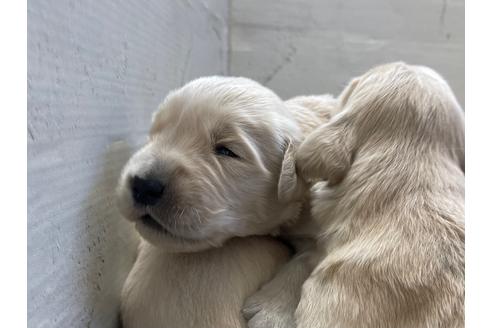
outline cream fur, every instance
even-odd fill
[[[119,208],[124,217],[135,223],[136,229],[144,239],[136,262],[125,284],[122,296],[122,319],[125,328],[140,327],[169,327],[173,328],[200,327],[246,327],[240,311],[245,298],[270,279],[276,270],[287,261],[288,250],[282,243],[269,237],[246,237],[275,233],[278,227],[294,221],[298,218],[306,187],[303,181],[297,177],[295,166],[295,150],[305,134],[326,120],[331,114],[324,106],[312,110],[307,107],[319,102],[334,102],[329,96],[305,97],[283,102],[273,92],[250,80],[242,78],[209,77],[196,80],[169,94],[154,116],[148,143],[130,159],[122,174],[117,192]],[[155,205],[142,207],[132,201],[130,181],[134,176],[150,176],[166,183],[166,196]],[[224,145],[240,157],[234,158],[215,154],[216,145]],[[162,228],[160,232],[144,223],[143,215],[150,215]]]
[[[126,281],[122,296],[121,314],[124,327],[184,327],[246,327],[240,311],[245,298],[257,290],[260,285],[273,276],[276,270],[289,259],[289,251],[277,240],[264,237],[233,238],[223,246],[199,252],[181,253],[170,253],[163,248],[157,248],[143,241],[137,260]]]
[[[248,322],[248,327],[252,328],[271,327],[295,327],[295,321],[294,314],[300,299],[301,286],[311,273],[318,255],[315,246],[315,240],[320,228],[318,224],[311,219],[311,212],[309,186],[302,178],[298,176],[294,161],[284,161],[283,173],[288,173],[289,179],[282,179],[288,186],[287,190],[293,195],[302,195],[303,201],[301,211],[297,219],[286,223],[280,228],[280,235],[292,244],[296,251],[295,257],[282,267],[272,280],[262,286],[260,290],[248,297],[243,308],[243,313]],[[303,138],[322,124],[327,122],[338,111],[337,100],[329,95],[317,95],[313,96],[299,96],[286,101],[287,108],[293,114],[303,133]],[[294,156],[297,148],[295,143],[287,150]],[[283,187],[280,183],[279,188]]]
[[[464,327],[464,120],[463,113],[447,83],[436,73],[428,68],[394,63],[377,67],[351,82],[339,98],[340,111],[330,122],[319,127],[301,144],[297,156],[297,165],[303,178],[312,181],[327,180],[329,183],[318,183],[313,190],[312,216],[321,227],[317,247],[303,255],[307,260],[298,262],[297,266],[290,262],[284,269],[292,266],[290,274],[278,275],[265,286],[281,285],[291,276],[297,276],[300,271],[314,269],[302,286],[302,294],[293,283],[269,291],[271,295],[283,295],[282,303],[277,298],[261,295],[262,291],[251,297],[263,313],[261,324],[252,323],[249,327],[293,327],[296,321],[298,328],[345,327]],[[284,315],[276,305],[295,302],[300,298],[294,320],[286,323],[278,318]]]

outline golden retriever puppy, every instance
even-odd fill
[[[328,124],[320,127],[307,138],[299,149],[297,163],[304,177],[311,180],[324,179],[333,187],[315,193],[313,203],[313,216],[323,226],[320,244],[326,254],[303,286],[301,301],[297,310],[298,327],[464,327],[464,114],[447,83],[436,73],[428,68],[395,63],[375,68],[351,83],[341,97],[342,111]]]
[[[122,320],[125,328],[140,327],[168,327],[172,328],[201,327],[245,327],[246,323],[241,314],[241,308],[246,298],[272,277],[275,271],[288,260],[289,250],[284,244],[270,237],[247,237],[275,233],[278,227],[298,218],[305,193],[296,175],[293,150],[306,133],[323,122],[323,109],[309,110],[306,104],[314,107],[316,97],[299,98],[290,102],[284,102],[271,91],[250,80],[242,78],[209,77],[195,80],[176,91],[170,93],[154,115],[148,143],[131,158],[123,171],[117,192],[119,208],[124,217],[135,223],[136,229],[145,241],[141,243],[137,260],[125,284],[122,296]],[[332,101],[329,96],[320,96],[319,103]]]
[[[301,328],[348,327],[406,327],[464,327],[464,120],[463,113],[447,83],[430,68],[394,63],[375,68],[351,82],[339,98],[339,113],[308,136],[298,149],[296,160],[300,175],[308,181],[323,181],[313,187],[311,215],[320,227],[317,246],[286,265],[268,285],[267,293],[260,291],[248,299],[246,317],[256,314],[249,322],[250,327],[297,327]],[[287,309],[300,299],[294,317],[287,321]],[[305,282],[297,285],[299,275],[315,267]]]

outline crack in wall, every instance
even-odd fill
[[[35,138],[33,130],[31,126],[29,124],[27,127],[29,139],[31,141],[35,141]]]
[[[193,38],[192,36],[190,43],[190,45],[188,49],[185,57],[185,61],[183,67],[181,71],[181,85],[183,85],[186,81],[187,74],[188,74],[191,56],[192,51],[193,47]]]
[[[441,29],[444,29],[445,27],[445,22],[447,11],[447,0],[443,0],[442,2],[441,11],[439,19],[439,25]]]
[[[289,50],[286,55],[282,58],[282,60],[279,65],[278,65],[273,69],[271,73],[266,76],[263,82],[265,85],[272,81],[275,76],[287,65],[292,62],[293,59],[297,52],[297,47],[293,46],[295,45],[289,45]]]

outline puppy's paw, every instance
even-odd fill
[[[281,294],[275,295],[268,295],[268,291],[261,290],[247,299],[242,311],[244,316],[248,323],[248,328],[295,328],[295,317],[294,319],[295,306]]]

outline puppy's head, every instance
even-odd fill
[[[358,153],[370,154],[378,148],[381,153],[394,157],[396,151],[401,160],[415,161],[416,157],[403,159],[402,154],[421,154],[428,151],[437,156],[445,156],[455,162],[464,170],[464,135],[463,112],[449,86],[443,78],[429,67],[413,66],[402,63],[392,63],[373,68],[365,74],[351,81],[338,98],[338,114],[328,123],[317,128],[303,141],[297,153],[297,164],[304,178],[311,180],[328,180],[332,185],[341,182]]]
[[[224,241],[234,236],[243,236],[269,233],[277,226],[294,217],[299,207],[299,183],[296,179],[292,144],[299,140],[300,131],[281,101],[273,92],[250,80],[242,78],[208,77],[193,81],[182,88],[169,94],[154,115],[147,144],[130,159],[123,171],[117,191],[120,211],[129,220],[135,222],[136,228],[144,238],[155,245],[164,247],[170,251],[192,251],[220,245]]]

